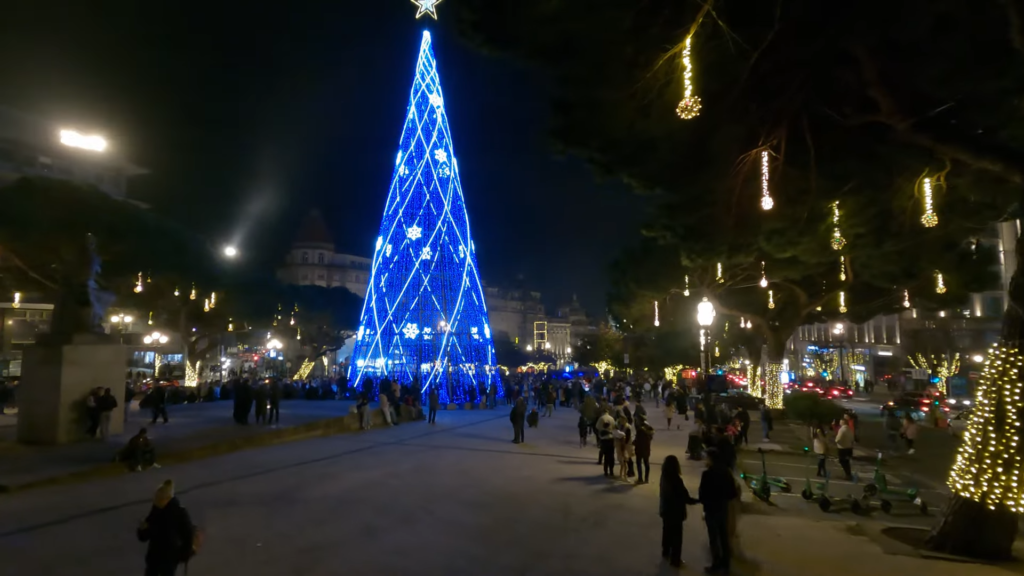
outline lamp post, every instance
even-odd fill
[[[710,369],[711,359],[706,343],[710,341],[710,328],[713,323],[716,313],[713,305],[705,296],[697,306],[697,317],[698,323],[701,327],[700,337],[701,347],[701,367],[707,381],[707,374]],[[707,351],[707,357],[704,356]]]
[[[833,329],[833,333],[838,337],[839,343],[839,382],[842,383],[844,376],[843,357],[843,353],[845,346],[845,329],[843,323],[836,323]]]
[[[122,345],[123,343],[123,335],[128,328],[128,325],[133,321],[133,317],[130,315],[126,315],[123,313],[111,316],[110,319],[111,323],[118,325],[119,333],[119,340]]]

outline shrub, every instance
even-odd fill
[[[826,426],[834,420],[842,417],[844,413],[843,408],[830,400],[822,399],[817,393],[795,392],[784,397],[784,407],[787,417],[809,424],[816,421]]]

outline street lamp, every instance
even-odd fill
[[[124,312],[116,315],[112,315],[110,318],[111,324],[117,324],[122,345],[123,343],[123,335],[127,329],[129,324],[133,321],[133,317],[130,315],[125,315]]]
[[[226,257],[230,258],[234,258],[238,255],[238,251],[236,247],[230,245],[223,248],[223,253]]]
[[[971,359],[975,362],[979,363],[983,362],[985,358],[984,357],[983,355],[979,354],[974,354]]]
[[[156,343],[161,344],[167,344],[169,340],[169,336],[164,335],[157,331],[156,331],[151,334],[144,337],[142,341],[146,344],[152,344]]]
[[[711,362],[710,355],[708,354],[705,364],[706,341],[710,341],[710,328],[713,323],[716,313],[713,304],[709,301],[707,297],[704,297],[697,307],[697,317],[698,323],[701,327],[701,366],[706,378]]]

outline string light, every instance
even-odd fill
[[[938,271],[935,272],[936,284],[936,290],[935,288],[937,294],[943,294],[947,292],[942,273]]]
[[[774,205],[774,201],[770,195],[769,186],[769,153],[767,149],[763,149],[761,154],[762,166],[762,193],[761,206],[763,210],[767,211],[772,209]]]
[[[717,263],[717,274],[716,279],[718,283],[724,283],[723,268],[721,262]]]
[[[216,304],[216,293],[212,291],[210,299],[210,308],[215,308]]]
[[[175,297],[179,296],[180,294],[179,288],[176,286],[173,293]]]
[[[760,398],[764,397],[764,390],[759,375],[759,367],[752,365],[748,359],[746,366],[747,379],[749,392],[756,397]]]
[[[300,327],[298,328],[297,329],[297,334],[296,338],[297,340],[301,340],[301,327]]]
[[[133,290],[136,293],[141,293],[143,290],[143,282],[142,273],[139,271],[137,281]]]
[[[197,298],[197,294],[195,284],[193,283],[189,298],[191,299],[189,300],[196,300]]]
[[[718,342],[716,340],[715,345],[714,356],[716,357],[720,357],[719,346]]]
[[[148,325],[153,325],[153,311],[150,311],[148,315]]]
[[[693,93],[692,78],[691,43],[692,35],[686,38],[684,42],[684,48],[682,52],[684,91],[683,99],[678,104],[676,112],[679,117],[685,120],[691,119],[699,115],[702,106],[700,98]]]
[[[1018,349],[1002,345],[990,349],[984,369],[976,387],[975,397],[959,451],[947,484],[956,494],[995,510],[997,505],[1004,505],[1017,514],[1024,512],[1024,462],[1021,455],[1020,438],[1024,408],[1021,372],[1022,358]]]
[[[768,294],[768,308],[770,309],[774,309],[775,305],[773,297],[773,291],[769,289]]]
[[[762,276],[759,285],[763,288],[767,288],[768,284],[765,273],[765,262],[763,261],[761,262]]]
[[[832,210],[833,214],[832,219],[834,227],[833,234],[831,241],[831,245],[834,250],[840,250],[846,245],[846,240],[842,237],[839,225],[840,216],[839,201],[837,200],[832,203]]]
[[[781,382],[780,375],[782,371],[782,364],[779,362],[769,361],[765,370],[765,394],[766,404],[769,409],[779,409],[783,408],[783,386]]]
[[[935,227],[938,223],[938,219],[933,208],[933,192],[931,179],[926,177],[922,182],[924,208],[924,212],[921,218],[921,221],[924,227]]]
[[[293,378],[294,381],[300,381],[305,379],[309,374],[312,370],[315,365],[315,363],[309,359],[305,359],[299,369],[296,373]]]
[[[185,387],[194,387],[198,385],[198,380],[199,370],[202,360],[196,361],[194,369],[186,359],[185,374]]]
[[[659,311],[658,301],[654,301],[654,326],[656,327],[660,326]]]
[[[209,312],[211,307],[210,306],[210,301],[209,299],[205,299],[204,306],[204,312]]]
[[[290,320],[289,325],[293,326],[295,325],[295,321],[294,314],[290,317]]]
[[[841,281],[846,281],[847,277],[846,270],[845,256],[841,255],[840,258],[840,277],[839,275]]]
[[[14,292],[13,297],[12,308],[20,308],[22,295],[20,292]]]
[[[839,293],[839,312],[844,315],[847,311],[845,299],[845,292],[841,291]]]
[[[908,290],[905,289],[903,292],[903,300],[902,304],[904,308],[910,308],[911,304],[909,298],[909,294]]]
[[[684,275],[685,288],[683,293],[686,297],[690,296],[689,284],[688,275]]]
[[[232,332],[234,330],[233,327],[233,322],[231,318],[229,318],[229,321],[227,329],[228,332]]]

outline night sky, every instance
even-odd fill
[[[414,18],[416,7],[407,0],[254,2],[16,1],[6,4],[0,31],[0,103],[84,130],[94,129],[108,136],[118,153],[153,172],[132,181],[129,194],[217,241],[237,242],[251,265],[279,266],[302,216],[314,207],[323,211],[341,251],[370,256],[393,169],[422,29],[431,30],[483,279],[490,285],[510,285],[522,274],[526,286],[542,291],[548,307],[568,301],[574,291],[592,314],[604,311],[608,264],[618,250],[638,237],[641,201],[620,184],[598,182],[591,170],[576,159],[556,157],[546,137],[547,93],[538,72],[474,51],[444,26],[445,1],[438,6],[441,22]]]

